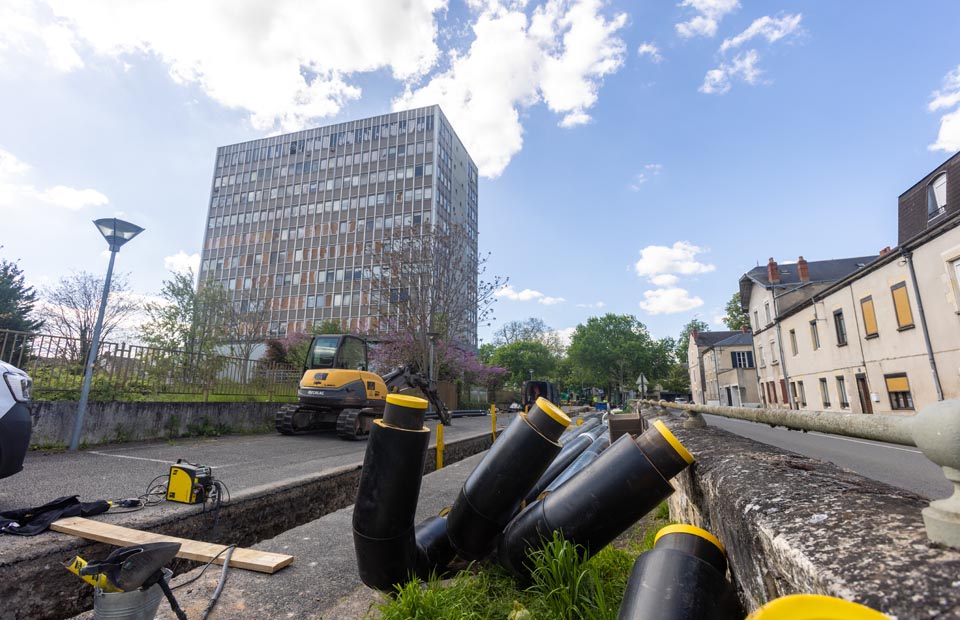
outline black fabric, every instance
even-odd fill
[[[48,529],[53,522],[61,518],[80,516],[86,517],[104,513],[109,509],[110,505],[106,500],[99,500],[91,502],[79,502],[79,496],[64,496],[38,507],[29,508],[0,512],[0,533],[27,536],[37,535]]]

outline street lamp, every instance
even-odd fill
[[[532,382],[534,374],[534,370],[533,369],[529,369],[530,379]]]
[[[97,356],[99,341],[112,275],[116,254],[123,245],[145,229],[117,218],[102,218],[93,222],[107,242],[111,253],[102,296],[95,326],[93,331],[92,338],[86,364],[83,384],[69,450],[76,451],[79,446],[83,421],[85,415],[92,379],[92,375]]]

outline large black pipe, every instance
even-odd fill
[[[619,611],[618,620],[693,620],[707,618],[718,620],[732,620],[744,617],[739,603],[726,577],[727,565],[724,548],[718,539],[706,530],[688,525],[672,525],[660,530],[656,536],[653,549],[640,555],[633,566]]]
[[[608,434],[604,432],[600,436],[593,440],[589,446],[544,489],[544,493],[552,493],[564,483],[596,460],[600,454],[610,446],[610,439]]]
[[[384,591],[391,591],[394,585],[402,583],[418,572],[427,562],[419,554],[415,537],[414,520],[431,431],[423,426],[424,415],[428,404],[426,400],[403,395],[388,394],[383,418],[375,421],[368,440],[353,516],[353,534],[360,577],[366,585]]]
[[[562,448],[557,440],[570,423],[570,419],[557,407],[541,396],[527,414],[519,414],[501,435],[465,482],[447,518],[447,530],[449,539],[460,558],[471,560],[481,559],[491,551],[504,527],[516,513],[526,495]]]
[[[579,434],[572,440],[564,445],[561,450],[547,468],[524,499],[525,504],[529,504],[536,500],[552,481],[559,475],[585,450],[593,443],[593,437],[589,434]]]
[[[560,445],[565,445],[580,435],[593,430],[601,423],[599,417],[591,417],[582,424],[570,427],[559,439]]]
[[[553,532],[558,531],[568,540],[583,548],[588,557],[609,543],[674,491],[668,481],[695,460],[661,421],[657,421],[654,426],[634,440],[630,435],[623,435],[585,469],[539,501],[532,504],[511,521],[503,533],[499,548],[499,558],[506,568],[518,575],[523,575],[527,572],[524,566],[529,552],[551,538]]]

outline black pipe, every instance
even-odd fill
[[[559,442],[561,445],[565,445],[582,434],[592,430],[601,423],[599,417],[592,417],[583,422],[585,423],[570,428],[560,437]]]
[[[579,434],[572,440],[564,445],[561,450],[544,472],[524,499],[525,504],[529,504],[536,500],[552,481],[566,469],[577,457],[593,443],[593,438],[588,434]]]
[[[632,568],[618,616],[618,620],[691,620],[705,618],[720,620],[731,620],[743,618],[743,611],[726,577],[727,563],[723,546],[715,536],[703,529],[687,525],[671,525],[660,530],[656,536],[653,549],[640,555]]]
[[[524,498],[562,448],[557,440],[570,423],[570,419],[557,407],[541,396],[527,414],[521,413],[505,430],[465,482],[448,516],[447,525],[448,537],[460,557],[470,560],[481,559],[493,549],[496,539],[519,508]]]
[[[416,509],[431,432],[423,426],[424,414],[428,404],[426,400],[404,395],[388,394],[383,418],[374,421],[365,454],[353,516],[353,533],[359,573],[362,581],[368,586],[385,591],[391,591],[394,585],[404,582],[417,571],[419,555],[415,537],[414,522]]]
[[[693,456],[686,450],[661,421],[657,422],[635,440],[628,434],[622,436],[592,463],[553,492],[526,508],[505,529],[499,547],[499,559],[507,569],[518,575],[526,574],[524,565],[529,552],[551,538],[554,531],[559,531],[566,539],[583,548],[587,558],[601,549],[672,493],[674,489],[667,481],[694,461]]]
[[[600,454],[610,446],[610,439],[608,434],[604,433],[591,442],[590,446],[586,449],[544,489],[544,493],[552,493],[564,483],[596,460]]]
[[[430,517],[419,524],[415,530],[415,536],[418,553],[416,571],[419,578],[426,581],[433,576],[441,574],[455,556],[455,552],[447,537],[447,519],[446,510],[439,515]]]

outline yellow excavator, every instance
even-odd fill
[[[276,414],[276,428],[279,433],[289,435],[313,433],[333,429],[344,440],[357,440],[369,434],[374,420],[382,416],[388,394],[412,388],[420,390],[432,405],[445,425],[450,424],[450,415],[433,382],[408,366],[401,367],[383,376],[368,371],[368,345],[365,339],[352,335],[319,335],[312,338],[305,361],[298,391],[298,402],[284,405]]]

